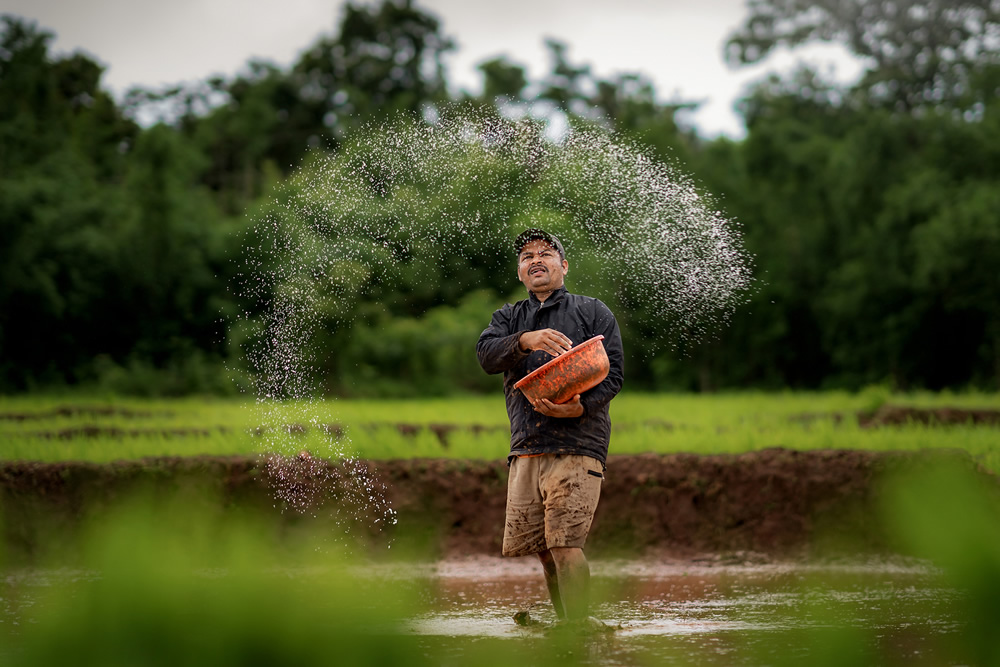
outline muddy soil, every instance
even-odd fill
[[[68,439],[98,437],[110,437],[121,438],[151,436],[176,437],[205,437],[217,432],[224,433],[232,432],[230,427],[216,426],[197,428],[124,428],[94,424],[84,424],[72,427],[26,432],[29,436],[45,439]],[[392,428],[404,437],[415,438],[425,431],[434,435],[442,447],[446,449],[450,446],[453,435],[471,434],[477,436],[486,433],[509,433],[509,425],[439,423],[421,424],[414,423],[381,421],[360,424],[355,427],[369,432],[382,428]],[[30,422],[59,417],[87,416],[92,417],[116,416],[134,418],[144,418],[156,416],[169,416],[169,413],[154,414],[111,408],[78,408],[71,406],[64,406],[50,411],[38,413],[0,413],[0,421]],[[276,431],[300,435],[316,428],[339,439],[346,434],[348,428],[338,423],[328,423],[315,426],[299,423],[289,423],[277,425],[263,425],[251,428],[249,432],[253,435],[260,436]],[[639,424],[614,425],[613,430],[617,432],[633,431],[639,428],[649,428],[661,430],[673,430],[675,425],[661,420],[648,420]]]
[[[757,553],[772,557],[805,557],[844,551],[882,553],[892,551],[878,518],[879,480],[886,474],[914,465],[932,465],[946,457],[997,481],[962,452],[877,453],[852,450],[799,451],[776,448],[737,455],[654,454],[611,457],[587,549],[601,556],[666,555],[688,558],[705,553],[728,553],[739,560]],[[503,463],[471,465],[452,461],[397,461],[379,465],[379,474],[390,490],[389,497],[401,513],[424,508],[437,519],[444,555],[499,552],[504,514],[506,467]]]
[[[91,417],[117,417],[143,419],[142,418],[173,416],[171,412],[158,412],[144,411],[112,406],[96,406],[64,405],[46,411],[36,412],[0,412],[0,421],[13,421],[17,422],[26,421],[46,420],[51,418],[84,416]]]
[[[344,464],[315,459],[286,458],[284,485],[290,477],[307,498],[319,500],[303,514],[289,510],[281,513],[262,457],[170,457],[100,464],[73,462],[0,462],[0,506],[3,510],[3,537],[9,554],[30,557],[54,536],[72,535],[87,518],[100,514],[137,491],[165,497],[209,497],[204,511],[255,511],[278,522],[280,532],[340,530],[345,516],[356,523],[352,534],[375,546],[389,539],[403,539],[425,556],[435,558],[499,553],[503,528],[507,471],[506,463],[442,459],[414,459]],[[689,454],[612,456],[587,549],[596,556],[673,555],[688,558],[698,554],[761,554],[771,557],[805,557],[838,551],[884,553],[892,551],[878,518],[878,480],[888,472],[912,465],[933,464],[946,456],[996,482],[996,478],[980,469],[965,452],[881,453],[842,450],[806,451],[772,449],[737,455],[698,456]],[[397,526],[384,532],[371,529],[370,508],[350,506],[363,498],[352,469],[367,472],[398,514]],[[340,524],[323,525],[323,516]]]
[[[918,424],[928,426],[951,426],[955,425],[1000,426],[1000,410],[988,409],[972,409],[951,407],[919,408],[887,404],[874,411],[862,411],[854,415],[859,426],[863,428],[875,428]],[[792,421],[808,424],[820,419],[830,419],[835,423],[841,423],[847,415],[840,413],[807,413],[791,417]]]
[[[1000,426],[1000,410],[982,409],[971,409],[947,407],[926,409],[892,405],[884,405],[873,413],[863,413],[858,415],[858,424],[863,427],[897,426],[912,423],[934,426],[940,426],[970,424],[975,425]]]
[[[138,428],[126,429],[115,427],[92,425],[81,426],[55,430],[30,432],[31,436],[43,439],[55,439],[66,440],[82,438],[88,438],[107,437],[120,439],[152,436],[170,438],[206,437],[214,433],[227,433],[231,430],[222,426],[211,428]]]

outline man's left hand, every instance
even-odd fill
[[[547,416],[561,418],[571,418],[583,416],[584,410],[580,400],[581,396],[577,393],[570,402],[558,404],[544,398],[533,402],[534,409],[540,413]]]

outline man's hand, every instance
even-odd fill
[[[579,417],[583,415],[584,409],[581,403],[581,396],[577,393],[571,401],[561,404],[557,404],[547,399],[540,399],[532,403],[535,410],[546,416],[561,418],[568,418]]]
[[[540,350],[548,353],[553,356],[558,356],[569,350],[573,345],[571,340],[566,336],[560,332],[554,329],[549,328],[540,330],[527,332],[521,335],[519,339],[519,344],[522,350],[526,351],[535,350]]]

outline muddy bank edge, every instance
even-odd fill
[[[283,458],[283,485],[291,484],[316,501],[304,514],[283,506],[276,499],[263,457],[172,457],[102,463],[0,462],[0,517],[7,560],[28,562],[71,540],[82,527],[137,494],[163,500],[190,497],[193,509],[223,517],[228,513],[253,514],[271,523],[277,539],[326,531],[344,533],[376,550],[391,540],[400,541],[418,556],[435,558],[476,554],[499,555],[502,534],[507,474],[506,463],[443,459],[411,459],[343,464],[313,459]],[[981,469],[967,454],[959,451],[880,453],[849,450],[802,451],[770,449],[738,455],[664,455],[612,456],[587,549],[594,556],[635,556],[663,553],[684,557],[702,553],[759,553],[774,557],[811,557],[846,552],[891,553],[879,510],[880,479],[913,466],[937,465],[945,458],[986,479],[995,488],[998,480]],[[359,468],[397,511],[397,525],[384,530],[374,523],[356,474]]]

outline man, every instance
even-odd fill
[[[504,373],[504,390],[511,431],[510,469],[503,551],[503,556],[521,556],[537,553],[541,561],[548,590],[558,618],[565,620],[588,619],[589,566],[582,551],[600,495],[610,437],[609,404],[623,383],[623,353],[619,328],[611,311],[598,299],[568,293],[563,283],[569,267],[562,244],[556,237],[540,229],[528,229],[518,236],[514,244],[518,254],[517,275],[528,291],[530,298],[499,308],[477,342],[477,356],[486,373]],[[531,403],[513,384],[532,371],[577,344],[600,334],[611,364],[608,376],[597,386],[560,405],[544,399]]]

